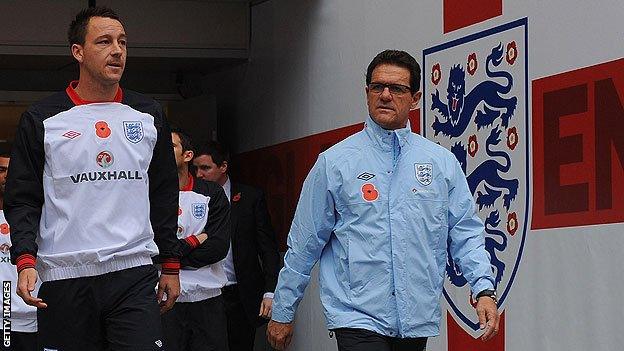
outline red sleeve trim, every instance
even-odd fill
[[[200,244],[199,240],[198,240],[197,236],[193,235],[192,235],[184,239],[192,248],[195,248],[199,246]]]
[[[36,262],[36,257],[30,254],[22,254],[17,258],[16,263],[18,273],[25,269],[30,268],[35,268]]]
[[[163,259],[162,266],[162,274],[174,275],[178,275],[179,274],[180,266],[180,260],[177,258],[165,258],[167,259]]]

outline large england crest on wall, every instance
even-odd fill
[[[462,166],[477,205],[476,209],[485,225],[485,246],[491,257],[491,265],[496,282],[499,299],[499,308],[503,308],[519,266],[527,227],[529,187],[529,155],[528,88],[527,19],[525,18],[424,50],[423,57],[423,136],[450,149]],[[453,315],[465,324],[465,329],[476,336],[479,327],[468,283],[449,251],[447,261],[445,285],[443,293]]]

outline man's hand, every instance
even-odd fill
[[[17,293],[23,300],[27,304],[39,308],[46,308],[47,304],[43,302],[43,300],[39,298],[31,296],[31,292],[35,290],[35,286],[37,281],[37,271],[33,268],[26,268],[19,272],[18,278],[17,289]]]
[[[289,345],[291,341],[293,333],[293,323],[282,323],[271,320],[268,324],[267,329],[267,338],[271,346],[277,350],[282,351],[286,349]]]
[[[196,237],[198,240],[201,245],[208,237],[209,236],[205,233],[200,233],[202,234],[198,234]]]
[[[484,334],[481,337],[483,341],[489,340],[495,336],[498,332],[499,328],[499,316],[496,303],[493,299],[487,296],[483,296],[478,299],[476,309],[479,320],[480,328],[481,330],[485,330]]]
[[[273,299],[271,298],[266,297],[262,299],[262,300],[259,313],[259,317],[270,319],[271,317],[271,312]]]
[[[171,309],[176,301],[180,294],[180,288],[179,275],[167,274],[161,274],[158,285],[157,295],[158,303],[160,307],[160,313],[162,314]],[[166,294],[166,300],[163,300],[163,294]]]

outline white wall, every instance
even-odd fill
[[[249,65],[238,92],[240,116],[253,115],[265,122],[258,130],[249,130],[243,125],[239,126],[241,152],[297,138],[362,121],[366,114],[364,95],[364,78],[367,65],[378,52],[388,48],[398,48],[408,51],[420,62],[425,48],[523,17],[529,17],[530,72],[529,80],[622,57],[624,53],[622,16],[624,8],[619,0],[604,0],[597,2],[562,0],[539,1],[529,0],[504,0],[503,15],[446,35],[442,35],[442,1],[378,0],[272,0],[252,8],[252,40]]]
[[[623,57],[624,7],[619,0],[593,2],[564,0],[539,1],[531,0],[504,0],[502,16],[444,35],[442,31],[442,1],[384,0],[271,0],[252,9],[252,34],[250,62],[243,73],[237,89],[237,141],[241,152],[360,122],[366,115],[363,87],[366,66],[375,54],[386,48],[398,48],[410,51],[420,62],[425,48],[521,18],[529,17],[529,82],[534,79]],[[531,231],[527,233],[525,253],[507,303],[507,350],[618,350],[624,343],[624,306],[620,297],[624,282],[620,277],[624,224],[616,224]],[[327,338],[315,277],[297,314],[296,333],[291,350],[333,350],[335,343]],[[430,341],[429,350],[446,350],[445,336]]]

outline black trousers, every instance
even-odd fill
[[[335,334],[339,351],[424,351],[426,347],[427,337],[419,338],[398,338],[385,336],[365,329],[343,328],[333,330]]]
[[[256,331],[256,326],[250,323],[244,310],[244,308],[241,302],[237,284],[224,287],[222,290],[225,303],[225,307],[227,318],[227,327],[229,350],[232,351],[253,351]],[[260,308],[258,305],[258,312]]]
[[[228,351],[226,319],[223,297],[221,295],[206,300],[195,302],[177,302],[171,310],[162,315],[163,330],[165,337],[165,347],[167,351]]]
[[[37,351],[37,333],[33,332],[21,332],[11,331],[10,336],[10,345],[5,347],[4,342],[0,342],[0,350],[5,351]]]
[[[155,289],[158,279],[157,269],[151,264],[91,277],[85,277],[45,282],[41,285],[38,296],[49,306],[44,309],[38,309],[38,350],[48,349],[67,351],[85,351],[113,350],[144,351],[163,350],[162,332],[160,316]]]

